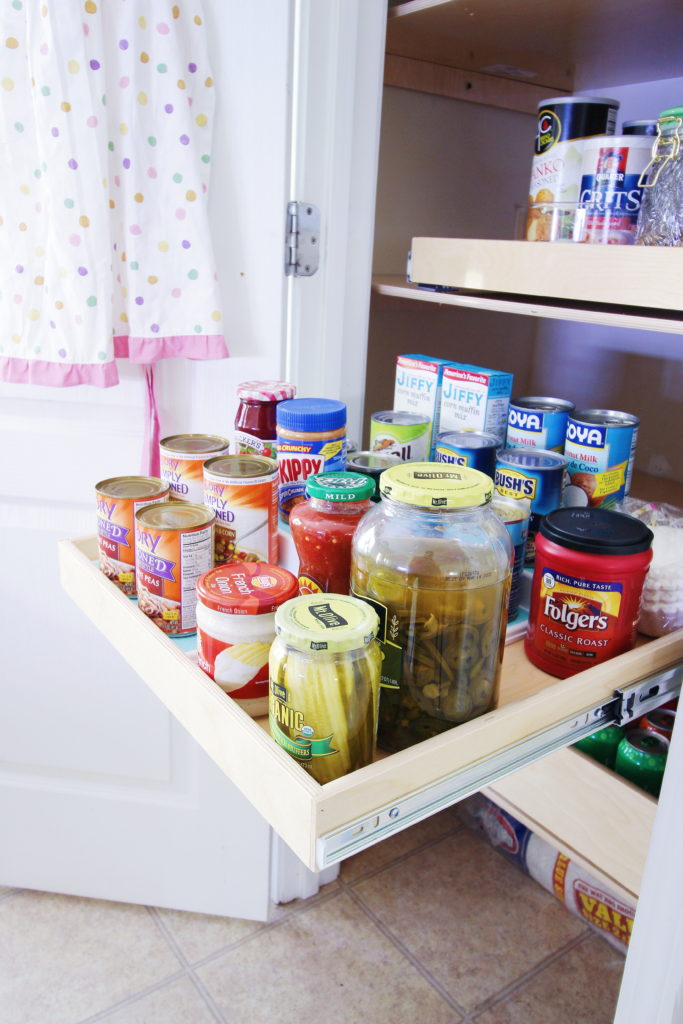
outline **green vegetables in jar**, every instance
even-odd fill
[[[276,613],[276,638],[270,652],[270,729],[272,737],[322,785],[370,763],[375,755],[376,742],[381,654],[375,639],[378,622],[375,612],[365,603],[344,595],[306,595],[285,603]]]

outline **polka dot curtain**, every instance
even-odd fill
[[[215,91],[207,58],[206,28],[199,0],[8,0],[2,0],[0,15],[0,380],[62,386],[76,384],[113,385],[118,382],[116,356],[147,364],[171,355],[213,359],[227,356],[207,211]]]

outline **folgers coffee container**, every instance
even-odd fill
[[[136,578],[139,608],[164,632],[176,636],[190,635],[196,632],[196,584],[199,577],[213,566],[213,528],[215,513],[204,505],[174,502],[167,502],[141,509],[136,514],[135,536]]]
[[[215,565],[232,561],[278,563],[278,515],[277,511],[278,477],[276,462],[272,459],[249,454],[220,456],[204,463],[204,504],[215,511],[216,517],[214,536]]]
[[[528,203],[577,203],[579,196],[585,139],[597,135],[614,135],[619,102],[612,99],[579,96],[569,97],[565,96],[545,100],[540,103]],[[531,208],[527,225],[527,240],[544,240],[538,231],[542,223],[540,213]]]
[[[642,195],[639,179],[651,159],[652,140],[646,135],[624,136],[593,137],[585,142],[579,201],[585,209],[585,218],[578,241],[605,244],[634,244]]]
[[[108,479],[100,482],[95,487],[97,512],[99,563],[101,571],[125,594],[132,598],[136,595],[135,578],[135,515],[138,510],[149,505],[168,501],[169,485],[154,477],[127,476]]]
[[[160,454],[161,476],[169,484],[171,500],[201,504],[203,500],[203,464],[210,458],[227,454],[229,450],[229,443],[227,439],[218,435],[195,434],[183,434],[166,437],[160,443]]]
[[[343,472],[345,468],[347,447],[346,432],[347,406],[341,401],[319,398],[295,398],[278,403],[276,413],[277,417],[278,504],[280,518],[287,523],[291,508],[299,501],[305,500],[306,481],[309,476],[325,472]]]
[[[651,558],[652,531],[639,520],[611,510],[562,508],[548,514],[542,522],[536,540],[536,561],[533,576],[528,630],[524,649],[530,661],[552,675],[564,678],[631,649],[635,641],[642,589]]]
[[[503,497],[531,503],[527,542],[526,561],[533,562],[536,535],[544,515],[559,507],[562,503],[562,489],[566,460],[562,454],[544,449],[508,448],[498,452],[494,482],[496,492]]]
[[[495,473],[496,455],[501,445],[500,440],[496,434],[469,430],[462,431],[447,431],[439,434],[435,447],[434,461],[453,465],[469,467],[478,470],[493,479]]]
[[[563,453],[564,449],[568,417],[575,409],[575,404],[567,400],[550,397],[530,396],[511,400],[508,413],[507,448],[539,448]]]
[[[639,422],[636,416],[624,412],[600,409],[589,409],[572,414],[568,419],[565,452],[570,483],[565,489],[563,503],[567,506],[585,506],[609,508],[617,506],[630,491]]]

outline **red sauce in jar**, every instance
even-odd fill
[[[235,420],[235,453],[248,453],[261,455],[273,459],[277,458],[277,434],[276,409],[279,402],[293,398],[296,390],[294,385],[281,381],[265,381],[255,380],[241,383],[237,388],[239,404]]]
[[[652,532],[639,520],[615,511],[596,508],[561,508],[549,513],[542,522],[536,541],[536,554],[525,653],[533,663],[550,674],[564,678],[631,649],[635,644],[642,589],[652,556]]]
[[[350,590],[351,549],[353,536],[360,520],[373,505],[374,482],[366,475],[354,473],[325,473],[310,476],[306,483],[307,500],[297,503],[290,512],[289,522],[294,542],[299,558],[299,589],[301,594],[322,593],[348,594]]]

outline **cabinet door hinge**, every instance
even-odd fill
[[[320,213],[317,207],[309,203],[292,201],[288,203],[285,239],[285,272],[287,276],[311,276],[316,273],[319,265],[320,223]]]

